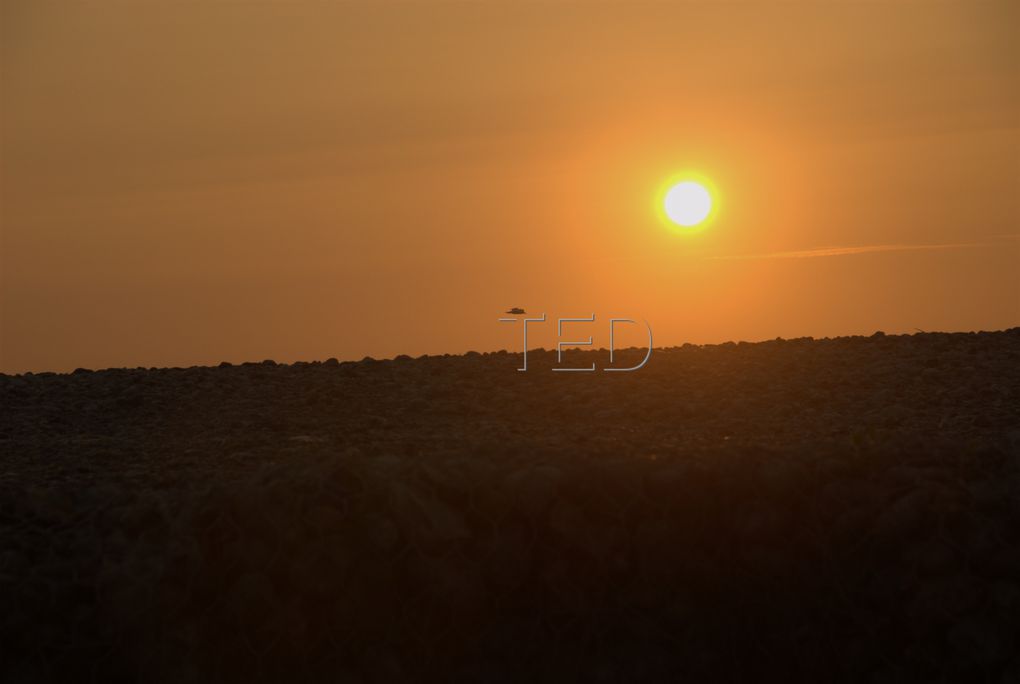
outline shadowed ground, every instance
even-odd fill
[[[680,672],[698,681],[777,678],[817,681],[1016,681],[1020,676],[1020,366],[1020,329],[994,333],[859,337],[656,349],[647,367],[635,373],[555,373],[555,352],[528,352],[529,372],[517,372],[522,355],[504,353],[349,363],[301,363],[0,376],[0,663],[5,681],[63,679],[178,681],[433,681],[661,681]],[[607,352],[566,353],[565,365],[606,367]],[[616,365],[631,365],[643,352],[620,353]]]

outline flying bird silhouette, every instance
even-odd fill
[[[524,314],[526,313],[524,309],[517,307],[515,307],[511,309],[504,313],[516,315]]]

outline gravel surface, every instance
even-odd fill
[[[656,349],[646,367],[634,373],[551,373],[555,351],[528,352],[528,373],[517,372],[522,355],[503,353],[310,363],[0,375],[0,675],[2,681],[612,681],[812,681],[1020,682],[1020,327],[1002,332],[810,339]],[[566,352],[564,364],[606,366],[607,352]],[[628,349],[616,363],[644,356]]]

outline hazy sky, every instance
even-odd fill
[[[596,325],[570,332],[606,347],[611,314],[648,320],[658,345],[796,336],[1005,328],[1020,322],[1020,3],[609,3],[47,2],[0,0],[2,167],[0,171],[0,371],[207,364],[228,360],[352,358],[520,348],[519,330],[495,322],[512,305],[549,317],[597,315]],[[653,203],[663,180],[684,169],[709,176],[719,191],[719,215],[708,229],[686,236],[665,228]],[[535,345],[555,346],[555,322],[532,332]]]

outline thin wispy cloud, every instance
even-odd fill
[[[738,259],[810,258],[821,257],[845,256],[880,252],[941,250],[980,246],[991,244],[986,242],[973,243],[919,244],[888,244],[857,246],[843,246],[754,254],[716,256],[710,258],[727,260]]]

